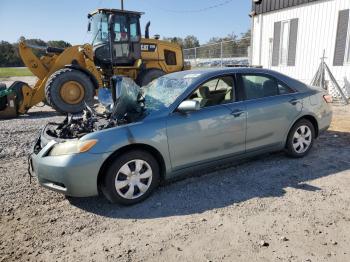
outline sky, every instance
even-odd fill
[[[250,20],[248,15],[251,5],[251,0],[124,0],[124,8],[128,10],[146,12],[141,18],[142,32],[146,23],[151,20],[150,35],[158,34],[162,37],[168,37],[194,35],[199,39],[200,44],[204,44],[212,37],[223,37],[233,32],[237,35],[247,31],[250,27]],[[120,0],[0,0],[0,40],[15,42],[22,36],[26,38],[39,38],[45,41],[52,40],[63,40],[75,44],[80,44],[90,42],[90,36],[87,32],[87,14],[98,8],[120,8]]]

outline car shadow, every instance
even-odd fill
[[[54,117],[64,117],[67,115],[56,111],[50,107],[45,105],[44,103],[40,103],[39,105],[34,106],[36,109],[36,111],[32,111],[31,108],[27,113],[19,115],[13,118],[32,119],[38,119]],[[98,100],[96,99],[94,99],[94,106],[98,105]]]
[[[21,119],[25,120],[36,119],[42,119],[54,117],[64,116],[64,115],[58,112],[50,110],[44,109],[43,110],[37,111],[31,111],[24,114],[20,114],[12,117],[3,119],[3,120],[7,121],[11,121],[15,119],[19,120]]]
[[[44,111],[38,111],[30,112],[26,114],[22,115],[18,115],[20,116],[17,118],[30,119],[36,119],[47,118],[59,116],[64,116],[63,114],[55,111],[46,111],[42,110]]]
[[[79,198],[68,198],[72,205],[92,213],[110,218],[141,219],[186,215],[200,213],[210,210],[229,206],[240,203],[253,198],[280,197],[286,193],[286,188],[290,187],[298,190],[317,191],[322,189],[307,183],[313,180],[335,174],[350,169],[349,157],[350,153],[350,133],[329,131],[320,136],[309,155],[304,158],[296,159],[286,157],[283,152],[268,154],[242,161],[238,164],[232,164],[220,167],[221,169],[198,177],[196,176],[160,187],[150,198],[133,206],[126,207],[108,203],[103,197]]]

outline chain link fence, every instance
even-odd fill
[[[194,48],[184,49],[184,55],[185,61],[189,62],[192,67],[223,67],[231,65],[234,66],[248,66],[250,59],[250,49],[249,45],[250,41],[250,38],[243,38],[239,40],[224,41],[216,43],[204,45]]]

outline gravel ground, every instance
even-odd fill
[[[350,106],[334,106],[335,117],[330,130],[320,136],[309,155],[302,159],[289,159],[282,153],[268,154],[197,177],[193,177],[161,187],[147,201],[131,207],[124,207],[109,204],[103,197],[75,199],[68,199],[61,195],[39,187],[36,180],[29,184],[26,157],[38,131],[46,122],[63,118],[47,107],[33,109],[29,114],[13,120],[0,120],[0,261],[279,261],[350,261]]]

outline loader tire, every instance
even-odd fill
[[[165,72],[159,69],[148,69],[144,71],[140,73],[140,74],[137,81],[140,86],[145,86],[151,82],[155,79],[156,79],[166,74],[165,73]]]
[[[57,71],[50,76],[46,84],[45,89],[45,94],[46,100],[50,106],[59,112],[64,113],[77,113],[83,111],[86,102],[89,105],[93,104],[93,98],[95,93],[95,89],[93,84],[91,80],[87,75],[80,71],[73,69],[68,68],[64,68]]]

